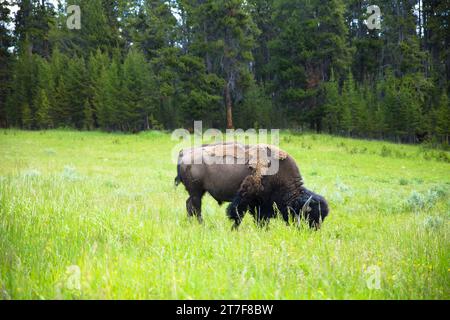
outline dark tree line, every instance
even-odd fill
[[[193,126],[193,120],[203,120],[205,125],[219,128],[240,127],[292,128],[337,134],[414,142],[430,139],[449,144],[450,108],[448,97],[450,85],[449,7],[447,1],[353,0],[124,0],[73,0],[69,3],[81,7],[81,29],[67,29],[66,3],[62,1],[55,7],[47,0],[9,1],[0,2],[0,126],[39,129],[66,127],[90,130],[97,129],[135,132],[148,129],[168,129]],[[368,5],[378,5],[381,10],[381,29],[370,30],[365,22],[369,18]],[[19,7],[14,16],[9,10],[14,3]]]

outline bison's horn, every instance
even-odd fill
[[[287,206],[288,212],[293,212],[295,216],[296,212],[295,209],[293,207],[289,206]]]
[[[303,216],[304,214],[305,216],[305,213],[309,211],[309,209],[308,211],[309,205],[312,200],[313,196],[311,195],[308,200],[307,200],[303,206],[301,211]]]

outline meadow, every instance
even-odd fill
[[[174,188],[175,166],[170,160],[172,148],[178,142],[172,141],[169,134],[155,131],[132,135],[95,132],[2,130],[0,134],[0,299],[450,299],[450,293],[450,196],[450,156],[448,152],[407,145],[333,137],[326,135],[281,133],[281,147],[296,159],[308,188],[325,196],[332,210],[319,231],[286,226],[281,219],[272,220],[268,229],[257,228],[250,216],[246,216],[239,231],[231,231],[231,223],[225,215],[225,205],[221,207],[209,196],[205,196],[203,206],[204,225],[188,219],[185,210],[186,192],[182,186]]]

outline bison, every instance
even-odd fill
[[[274,146],[260,144],[256,145],[245,145],[237,143],[221,143],[185,149],[179,152],[175,185],[183,184],[189,194],[186,204],[188,216],[195,216],[202,223],[201,206],[202,198],[207,191],[220,205],[224,202],[230,202],[227,211],[228,217],[234,221],[233,230],[238,228],[246,212],[251,213],[258,225],[267,225],[270,219],[276,216],[279,212],[288,225],[292,220],[300,223],[301,219],[305,219],[311,228],[318,229],[329,211],[328,204],[323,197],[305,188],[302,177],[294,159],[290,155]]]

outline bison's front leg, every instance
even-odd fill
[[[243,199],[240,195],[237,195],[227,208],[227,215],[230,219],[234,221],[233,227],[231,227],[235,230],[238,229],[238,228],[242,221],[248,208],[248,204]]]
[[[268,227],[270,219],[273,215],[273,208],[264,203],[260,205],[254,206],[250,208],[249,212],[253,215],[256,225],[257,223],[257,226],[262,228],[264,227]]]
[[[195,194],[197,195],[192,195],[187,199],[186,203],[186,207],[188,214],[189,218],[190,217],[196,216],[199,222],[202,223],[203,219],[201,213],[201,202],[203,194]]]
[[[233,229],[237,229],[239,226],[247,210],[250,210],[255,217],[254,212],[255,208],[259,206],[259,195],[263,189],[261,182],[261,177],[254,175],[248,175],[243,181],[237,194],[227,209],[227,213],[228,217],[234,221]]]
[[[294,223],[298,226],[300,226],[301,218],[302,218],[299,212],[298,214],[295,209],[289,206],[285,206],[280,208],[280,212],[287,226],[290,226],[292,222],[293,223]]]

